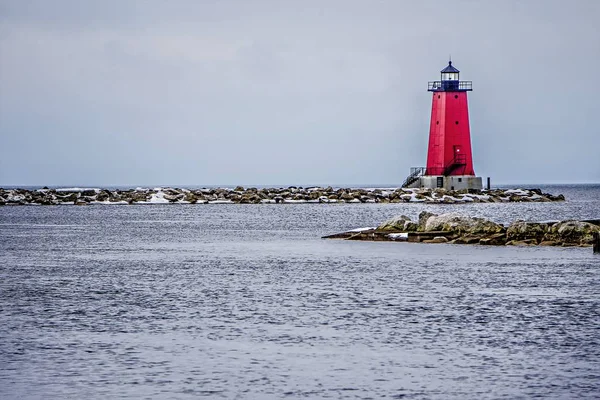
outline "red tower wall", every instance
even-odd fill
[[[426,171],[425,175],[443,175],[446,168],[452,164],[456,155],[460,154],[461,164],[450,171],[447,175],[475,175],[473,167],[470,134],[468,110],[467,92],[460,92],[442,91],[440,92],[433,92],[432,109],[430,125],[429,142]]]

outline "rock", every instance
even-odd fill
[[[406,221],[404,225],[404,231],[407,232],[416,232],[418,228],[418,224],[412,221]]]
[[[504,226],[482,218],[470,217],[454,213],[449,213],[434,216],[430,216],[425,224],[424,231],[436,231],[455,232],[461,234],[465,233],[474,234],[481,233],[486,234],[503,233],[505,230]]]
[[[595,225],[587,222],[577,221],[564,221],[552,225],[544,237],[544,240],[552,240],[561,242],[564,246],[565,244],[578,245],[591,245],[593,242],[593,234],[596,232],[600,232],[600,226]]]
[[[561,242],[549,240],[545,240],[539,243],[540,246],[559,246]]]
[[[537,245],[537,241],[534,239],[526,239],[524,240],[514,240],[506,242],[506,245],[517,246],[528,246]]]
[[[185,194],[184,201],[186,201],[192,204],[194,204],[198,201],[198,197],[192,192],[188,192],[186,193]]]
[[[83,190],[81,193],[82,196],[88,196],[86,197],[94,196],[96,195],[96,191],[94,190]]]
[[[244,192],[245,190],[243,186],[238,186],[234,188],[234,191],[237,192]]]
[[[427,242],[432,243],[446,243],[450,241],[446,238],[447,237],[442,236],[437,236]]]
[[[437,216],[437,214],[434,214],[426,211],[423,211],[419,214],[418,219],[418,231],[423,231],[425,230],[425,226],[427,221],[430,217]]]
[[[480,239],[479,244],[482,245],[502,245],[506,244],[506,236],[504,233],[501,233]]]
[[[548,230],[548,224],[544,223],[531,222],[521,221],[515,221],[508,227],[507,232],[507,240],[512,241],[521,241],[525,240],[534,239],[537,241],[541,241],[545,234]]]
[[[387,220],[377,227],[377,230],[390,231],[407,231],[406,227],[408,223],[412,223],[414,227],[415,223],[410,220],[410,218],[404,215],[400,215]]]
[[[452,243],[457,244],[477,244],[482,239],[482,235],[466,235],[468,236],[463,236],[456,239],[452,241]]]

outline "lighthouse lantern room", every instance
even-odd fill
[[[472,90],[472,81],[460,81],[460,71],[449,61],[448,65],[441,71],[441,80],[428,83],[428,91],[432,93],[432,104],[429,135],[429,142],[426,167],[411,168],[411,173],[403,183],[403,187],[444,188],[450,190],[473,189],[482,190],[482,181],[480,177],[476,177],[473,167],[467,97],[467,92]]]

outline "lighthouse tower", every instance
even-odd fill
[[[473,189],[482,190],[482,181],[480,177],[476,177],[473,166],[468,111],[467,92],[472,90],[472,81],[460,81],[459,77],[460,71],[452,65],[452,60],[441,72],[441,81],[428,82],[428,91],[433,93],[428,146],[427,163],[425,168],[413,168],[402,186],[407,187],[442,188],[450,190]]]

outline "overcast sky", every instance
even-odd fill
[[[0,185],[224,185],[400,184],[413,166],[425,165],[432,94],[426,91],[428,80],[437,80],[450,55],[463,80],[473,80],[469,101],[475,173],[501,183],[600,182],[600,0],[406,1],[322,1],[222,1],[0,0]]]

